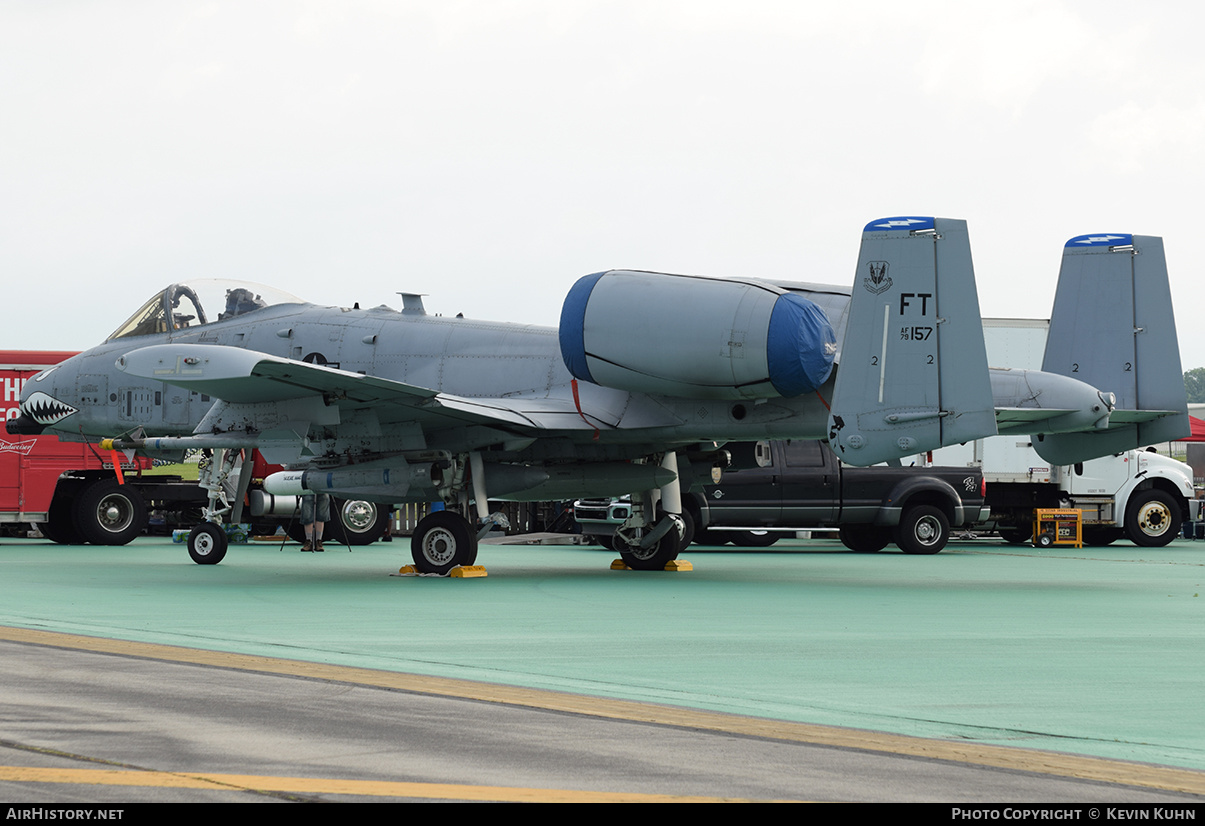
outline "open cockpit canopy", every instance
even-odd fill
[[[151,298],[109,336],[107,340],[128,337],[167,333],[247,315],[267,307],[283,304],[304,304],[302,300],[284,291],[254,283],[220,279],[201,279],[189,282],[173,284]]]

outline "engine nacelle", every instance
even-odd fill
[[[573,377],[611,388],[683,397],[742,399],[797,396],[818,389],[830,375],[837,346],[834,332],[825,313],[811,301],[790,292],[758,282],[618,270],[593,274],[577,280],[563,304],[559,334],[562,357]]]

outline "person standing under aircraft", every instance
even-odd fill
[[[306,537],[301,550],[305,552],[323,552],[322,538],[324,523],[330,520],[330,495],[325,493],[311,493],[301,497],[301,520]]]

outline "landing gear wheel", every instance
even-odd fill
[[[614,545],[624,563],[633,570],[664,570],[666,566],[677,558],[682,538],[675,525],[650,548],[628,545],[617,534],[614,538]]]
[[[769,547],[776,543],[782,534],[771,531],[763,531],[749,530],[747,531],[734,531],[729,534],[730,541],[735,545],[743,547]]]
[[[467,521],[458,514],[450,511],[435,511],[420,521],[414,530],[411,543],[412,557],[418,572],[445,575],[454,567],[475,564],[477,553],[477,536]]]
[[[1021,526],[1001,526],[997,529],[999,534],[1003,540],[1011,544],[1023,544],[1028,542],[1032,539],[1033,531],[1032,524]]]
[[[371,502],[360,500],[345,500],[332,498],[332,522],[327,526],[330,540],[352,546],[359,546],[371,544],[381,538],[386,530],[388,515],[385,509]]]
[[[861,553],[872,553],[880,551],[890,543],[891,536],[890,529],[870,526],[847,526],[839,528],[839,538],[843,545],[850,550]]]
[[[895,533],[896,543],[905,554],[935,554],[941,551],[947,543],[950,535],[949,523],[944,513],[936,507],[927,505],[917,505],[905,511]]]
[[[83,539],[95,545],[125,545],[140,533],[147,525],[147,509],[141,494],[131,486],[121,485],[114,479],[105,479],[93,483],[81,491],[74,500],[74,524]]]
[[[209,522],[196,526],[190,533],[187,541],[189,554],[193,561],[198,564],[208,565],[220,563],[227,552],[228,544],[227,536],[222,526]]]
[[[1153,489],[1135,494],[1126,510],[1125,533],[1134,544],[1147,547],[1161,547],[1167,545],[1180,534],[1182,516],[1180,508],[1174,497],[1164,491]]]

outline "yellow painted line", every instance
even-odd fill
[[[0,640],[184,663],[301,677],[570,713],[600,718],[641,722],[685,728],[918,757],[1205,795],[1205,772],[1037,750],[921,738],[870,731],[775,720],[488,683],[178,647],[0,626]]]
[[[347,795],[365,797],[411,798],[469,801],[567,803],[677,803],[764,802],[723,798],[574,790],[542,789],[405,782],[197,773],[171,773],[146,771],[61,769],[0,766],[0,781],[138,787],[175,788],[284,793],[311,795]]]

